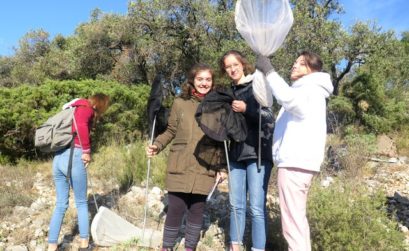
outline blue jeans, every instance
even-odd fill
[[[81,159],[82,151],[80,148],[75,148],[73,158],[71,179],[69,184],[66,178],[70,153],[70,149],[61,150],[55,154],[53,161],[53,175],[56,192],[56,204],[53,215],[50,222],[49,229],[48,243],[57,243],[59,234],[66,210],[67,210],[69,203],[70,182],[74,192],[75,202],[77,210],[78,222],[80,238],[88,239],[89,235],[89,222],[87,198],[87,174],[86,169]]]
[[[272,163],[268,161],[261,161],[261,167],[258,171],[257,164],[257,160],[246,160],[248,161],[230,162],[230,201],[230,238],[232,244],[241,244],[243,239],[245,225],[247,193],[249,193],[249,199],[252,229],[252,244],[253,250],[264,250],[266,241],[266,195],[270,176],[272,168]]]

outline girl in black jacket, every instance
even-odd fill
[[[225,53],[220,60],[220,69],[222,73],[227,75],[232,81],[231,87],[237,99],[232,102],[231,106],[233,111],[242,113],[245,117],[248,131],[247,137],[244,142],[231,142],[229,150],[230,178],[230,201],[231,207],[230,230],[231,250],[235,251],[239,249],[242,243],[245,224],[247,191],[249,194],[249,199],[252,221],[252,250],[264,250],[266,241],[266,208],[265,208],[268,183],[272,167],[272,149],[273,116],[271,108],[266,107],[260,107],[253,94],[252,85],[253,76],[250,74],[254,71],[244,56],[238,51],[232,50]],[[261,153],[261,164],[259,167],[258,162],[259,150]],[[259,133],[259,119],[261,111],[261,130]]]

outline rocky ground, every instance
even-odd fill
[[[0,250],[15,251],[33,250],[38,251],[46,250],[46,240],[49,221],[55,201],[54,190],[49,176],[39,172],[35,174],[33,188],[39,196],[29,207],[16,206],[12,215],[7,220],[0,223],[1,236],[7,236],[0,243]],[[134,186],[125,194],[120,195],[115,187],[107,192],[106,182],[94,180],[89,192],[95,196],[98,206],[102,205],[109,208],[123,219],[142,229],[145,202],[145,187]],[[225,234],[227,223],[227,192],[226,184],[221,184],[219,190],[215,192],[207,207],[202,236],[199,250],[222,250],[225,245]],[[152,187],[149,192],[148,198],[148,217],[145,228],[157,232],[161,235],[165,215],[164,210],[167,203],[165,193],[157,187]],[[60,235],[61,250],[78,250],[78,237],[74,202],[71,200]],[[151,248],[137,248],[136,240],[109,248],[97,247],[93,250],[156,250],[160,243],[160,237],[151,242]],[[94,197],[90,194],[89,201],[89,208],[92,219],[96,212]],[[183,247],[183,238],[179,238],[178,246]],[[74,198],[72,192],[70,198]]]
[[[13,214],[0,223],[0,250],[13,251],[21,251],[30,250],[39,251],[46,250],[46,241],[48,226],[55,200],[54,190],[50,174],[38,172],[33,175],[35,180],[32,190],[38,197],[29,207],[17,206],[13,209]],[[388,207],[391,212],[396,212],[401,231],[405,232],[409,244],[409,164],[408,157],[380,157],[369,159],[367,166],[371,171],[365,177],[365,181],[370,189],[385,189],[389,199]],[[90,187],[90,206],[91,218],[96,214],[93,193],[99,206],[105,206],[136,226],[142,229],[145,200],[145,191],[144,187],[133,186],[126,194],[120,194],[115,184],[93,178]],[[200,243],[198,247],[198,251],[225,250],[227,240],[226,235],[229,226],[227,183],[221,184],[208,204]],[[165,191],[155,187],[150,188],[148,198],[148,219],[146,223],[146,228],[160,235],[165,217],[166,198]],[[60,236],[61,250],[78,250],[78,236],[75,216],[75,207],[71,198],[70,204]],[[151,243],[151,248],[139,248],[136,240],[126,242],[109,248],[97,247],[93,250],[156,250],[161,240],[157,239]],[[268,196],[268,208],[274,208],[278,204],[273,187]],[[180,238],[177,250],[182,250],[184,238]],[[323,180],[322,186],[330,185],[331,178]],[[6,186],[11,184],[1,184]],[[271,215],[272,220],[275,215]]]
[[[383,159],[373,158],[369,163],[372,169],[376,170],[375,174],[367,177],[366,182],[370,189],[383,189],[387,192],[388,200],[388,210],[390,213],[395,212],[400,225],[400,229],[406,234],[407,243],[409,243],[409,230],[408,232],[409,224],[409,162],[407,157],[401,157],[399,158],[391,158]]]

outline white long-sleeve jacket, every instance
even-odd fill
[[[275,127],[273,138],[273,157],[275,165],[279,167],[294,167],[306,170],[315,171],[319,171],[324,158],[327,128],[326,123],[326,100],[333,91],[333,86],[329,74],[321,72],[317,72],[309,74],[297,80],[290,87],[275,71],[267,76],[268,83],[272,90],[273,95],[282,106],[277,117]]]

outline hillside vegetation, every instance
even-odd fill
[[[17,207],[29,207],[39,195],[31,189],[35,182],[33,172],[47,173],[51,156],[37,151],[34,147],[33,137],[35,128],[60,109],[63,104],[75,98],[87,97],[100,91],[111,96],[111,105],[101,121],[96,124],[92,133],[93,151],[92,175],[99,181],[113,180],[114,186],[123,196],[132,186],[146,182],[146,159],[144,151],[148,136],[146,105],[154,76],[162,76],[166,107],[171,104],[176,89],[185,79],[185,72],[196,62],[206,63],[215,68],[217,84],[225,84],[226,80],[218,76],[218,60],[225,51],[232,49],[241,50],[253,64],[255,56],[234,27],[234,0],[201,1],[197,0],[129,1],[127,15],[106,14],[97,9],[92,13],[89,21],[77,26],[74,35],[50,37],[47,31],[40,29],[27,32],[20,40],[14,54],[6,57],[0,55],[0,174],[0,223],[10,218]],[[283,45],[271,58],[276,71],[288,79],[289,70],[300,50],[311,50],[322,56],[325,71],[331,74],[335,92],[328,102],[328,127],[330,151],[321,177],[317,178],[311,193],[309,209],[314,250],[405,250],[404,237],[395,218],[385,211],[387,193],[380,188],[370,192],[361,178],[376,171],[367,168],[367,161],[374,153],[376,138],[380,135],[388,135],[396,144],[398,155],[409,156],[409,30],[397,35],[394,30],[385,30],[373,21],[355,23],[349,27],[343,27],[335,17],[342,15],[342,7],[337,0],[316,1],[302,0],[290,0],[294,16],[294,23]],[[275,214],[271,223],[273,235],[272,240],[278,250],[283,250],[284,244],[280,231],[277,205],[272,201],[268,211]],[[162,188],[167,157],[165,151],[156,161],[150,182]],[[328,189],[319,185],[327,175],[335,177],[335,181]],[[0,244],[7,241],[11,233],[0,228]],[[29,240],[23,234],[19,243]]]

